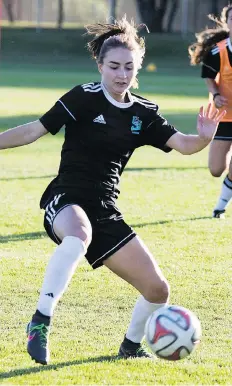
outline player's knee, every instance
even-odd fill
[[[168,300],[170,293],[170,288],[168,282],[164,279],[157,282],[155,282],[149,285],[147,289],[146,294],[144,294],[144,296],[146,299],[148,301],[152,303],[166,303]]]
[[[223,175],[224,170],[220,169],[215,169],[217,168],[213,169],[215,168],[211,168],[209,169],[212,176],[215,177],[221,177],[222,173]]]
[[[232,170],[229,170],[228,177],[231,182],[232,180]]]
[[[57,248],[58,253],[60,253],[67,259],[71,261],[76,261],[76,260],[81,258],[86,254],[87,248],[85,242],[78,237],[74,236],[68,236],[64,237],[61,243]]]
[[[82,240],[86,245],[88,247],[91,242],[92,238],[92,228],[90,224],[86,225],[82,225],[80,226],[73,232],[75,236]]]

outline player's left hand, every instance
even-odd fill
[[[213,138],[216,132],[219,123],[222,119],[226,113],[226,109],[220,112],[217,108],[216,110],[211,107],[213,107],[211,103],[209,103],[207,107],[205,109],[201,105],[197,121],[197,130],[200,138],[206,142],[210,142]]]

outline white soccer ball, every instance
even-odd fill
[[[200,342],[201,336],[201,325],[199,320],[195,314],[186,308],[176,305],[169,305],[160,308],[151,314],[146,323],[145,332],[146,341],[153,352],[160,358],[171,360],[179,360],[184,358],[192,352]]]

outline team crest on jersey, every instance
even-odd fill
[[[142,125],[142,121],[140,120],[138,116],[133,116],[132,119],[132,123],[131,130],[132,134],[139,134],[141,130]]]

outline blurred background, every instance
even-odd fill
[[[87,22],[101,21],[105,21],[108,16],[119,17],[126,13],[129,17],[133,17],[136,21],[146,23],[151,32],[194,32],[196,29],[204,27],[206,20],[206,14],[211,13],[218,14],[220,9],[224,6],[228,4],[228,1],[218,0],[130,0],[58,0],[2,0],[3,4],[2,17],[4,24],[19,23],[22,25],[28,25],[40,27],[47,26],[61,28],[70,26],[74,27]]]
[[[219,16],[223,7],[228,4],[228,0],[72,0],[0,0],[1,10],[0,86],[2,91],[0,110],[0,130],[25,122],[30,118],[35,119],[50,107],[54,100],[76,84],[100,80],[95,61],[90,59],[86,48],[85,23],[103,22],[119,18],[126,14],[128,19],[134,18],[137,23],[146,23],[150,33],[144,28],[140,31],[146,40],[146,54],[143,67],[139,75],[140,85],[139,92],[147,97],[158,101],[161,111],[169,114],[170,106],[174,106],[170,116],[173,122],[181,129],[186,130],[186,122],[195,126],[195,115],[199,105],[207,96],[206,88],[200,76],[200,66],[196,67],[191,66],[189,62],[188,47],[195,39],[195,33],[211,23],[207,16],[210,12]],[[48,98],[48,90],[56,91],[52,97]],[[47,98],[43,97],[42,90],[47,90]],[[13,99],[17,100],[13,107],[9,101]],[[186,102],[185,117],[182,110]],[[185,101],[186,96],[197,99],[189,99]],[[9,96],[8,105],[5,99]],[[19,108],[19,97],[22,103]],[[32,91],[36,94],[32,97]]]
[[[194,39],[194,33],[204,28],[209,22],[207,14],[212,13],[218,16],[222,8],[229,3],[225,0],[98,0],[0,0],[1,5],[2,43],[1,57],[2,62],[11,56],[16,56],[18,60],[28,55],[35,58],[48,52],[56,57],[58,54],[65,55],[85,55],[83,32],[83,26],[87,23],[99,21],[103,22],[109,20],[110,17],[118,18],[125,14],[130,18],[134,18],[137,23],[145,23],[151,32],[147,38],[147,47],[148,55],[158,58],[170,52],[173,59],[173,53],[177,56],[187,55],[186,48],[190,41]]]

